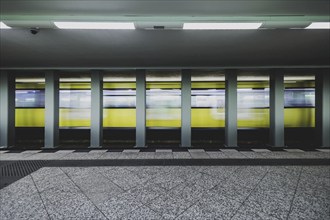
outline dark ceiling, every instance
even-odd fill
[[[246,67],[321,66],[330,66],[330,35],[329,30],[294,30],[289,27],[303,27],[314,21],[329,21],[329,14],[330,8],[329,1],[273,0],[252,1],[248,0],[215,1],[161,0],[150,1],[146,0],[96,1],[63,1],[57,0],[19,1],[15,0],[5,1],[0,0],[0,20],[13,27],[13,29],[0,31],[0,63],[1,69],[14,68],[133,68],[210,67]],[[250,21],[259,21],[264,23],[262,30],[208,31],[168,30],[147,30],[143,28],[159,24],[179,26],[184,22],[199,22]],[[53,21],[130,21],[135,22],[137,30],[62,30],[54,28]],[[31,35],[29,27],[41,27],[40,32],[35,35]]]

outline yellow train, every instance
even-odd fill
[[[146,114],[147,120],[146,126],[151,128],[164,127],[177,128],[181,126],[181,82],[147,82],[147,110]],[[192,128],[223,128],[225,124],[225,87],[224,82],[192,82],[192,95],[191,124]],[[105,82],[103,95],[104,99],[103,124],[105,128],[132,128],[136,126],[135,90],[136,86],[135,82]],[[268,82],[238,82],[238,128],[269,128],[269,93]],[[82,82],[60,82],[60,128],[88,128],[90,124],[90,83]],[[286,127],[315,127],[315,93],[313,81],[304,81],[291,84],[285,84],[285,107],[284,114]],[[44,127],[44,98],[44,83],[16,83],[16,127]]]

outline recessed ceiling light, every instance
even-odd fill
[[[58,28],[63,29],[135,29],[134,23],[128,22],[54,22],[54,23]]]
[[[330,29],[330,22],[312,22],[310,25],[305,28],[306,29]]]
[[[235,30],[254,29],[258,29],[263,24],[261,23],[184,23],[183,28],[183,29],[192,30]]]
[[[10,29],[12,28],[8,26],[2,22],[0,22],[0,29]]]

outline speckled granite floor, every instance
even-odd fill
[[[307,219],[326,220],[330,218],[330,166],[119,166],[105,167],[44,167],[0,190],[0,220],[29,219],[188,219],[252,219]]]

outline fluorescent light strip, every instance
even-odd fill
[[[310,25],[305,28],[306,29],[330,29],[330,22],[312,22]]]
[[[0,29],[10,29],[12,28],[8,26],[2,22],[0,22]]]
[[[254,29],[258,29],[263,24],[261,23],[184,23],[183,28],[183,29],[190,30],[237,30]]]
[[[135,29],[134,23],[128,22],[54,22],[54,23],[58,28],[63,29]]]

